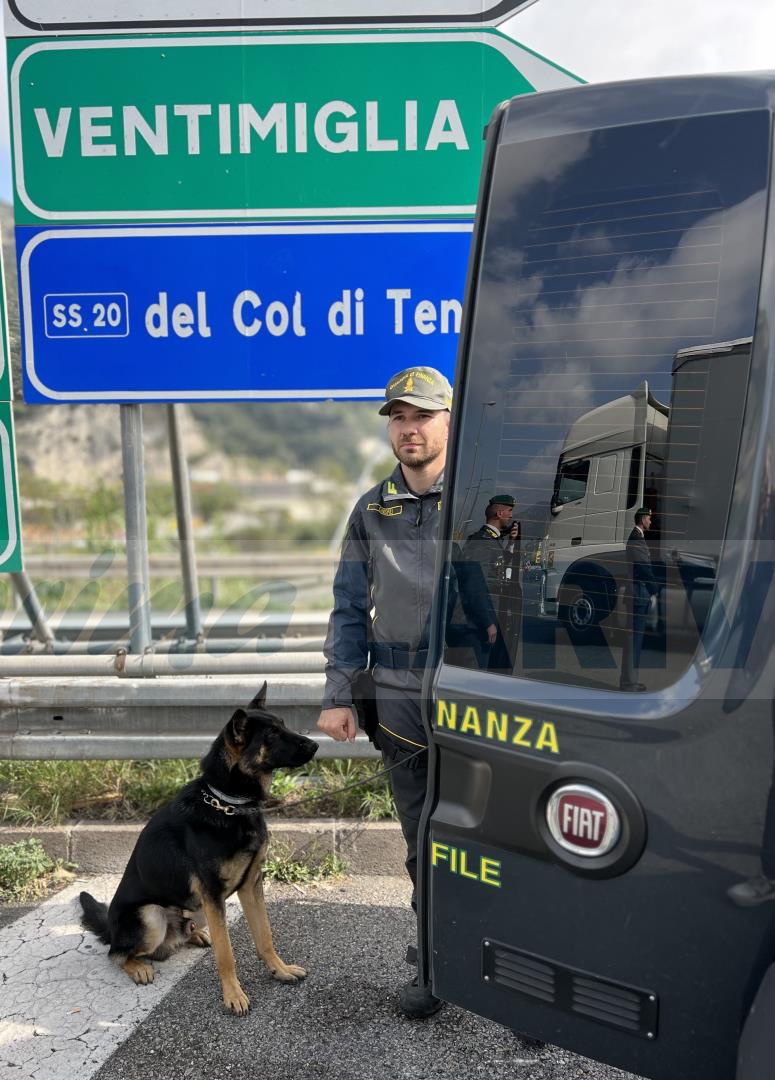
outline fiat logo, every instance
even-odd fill
[[[577,855],[588,857],[599,857],[608,853],[616,844],[620,837],[621,827],[619,814],[611,800],[601,792],[586,785],[578,784],[567,784],[556,790],[549,799],[546,810],[547,825],[554,840],[564,849]]]

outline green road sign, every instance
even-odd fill
[[[471,31],[409,31],[374,33],[290,33],[273,35],[16,40],[8,42],[13,135],[17,225],[48,221],[96,221],[454,215],[474,213],[482,151],[482,130],[497,102],[520,93],[577,84],[579,80],[491,29]]]
[[[7,310],[7,305],[5,293],[5,273],[1,247],[0,249],[0,402],[10,402],[13,398],[8,341],[7,320],[6,316]]]
[[[16,473],[12,410],[11,403],[1,402],[0,408],[0,572],[19,572],[22,568],[21,536],[18,504],[19,505]]]

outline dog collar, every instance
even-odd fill
[[[237,814],[247,814],[255,812],[259,806],[259,801],[247,797],[229,796],[207,783],[208,792],[203,792],[203,799],[205,803],[229,816]]]

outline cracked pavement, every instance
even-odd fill
[[[183,948],[164,964],[155,964],[156,978],[150,986],[136,986],[106,959],[107,948],[80,928],[78,894],[85,885],[98,899],[110,899],[118,878],[104,877],[76,882],[0,931],[0,1080],[213,1080],[268,1072],[277,1080],[382,1080],[389,1075],[408,1080],[572,1080],[636,1080],[626,1074],[555,1047],[529,1048],[510,1030],[449,1005],[428,1021],[410,1024],[396,1011],[396,987],[409,977],[402,950],[413,935],[408,883],[401,877],[368,875],[303,886],[267,884],[267,901],[277,950],[284,959],[308,967],[309,977],[295,987],[280,984],[260,965],[236,901],[228,904],[237,969],[253,1008],[244,1019],[225,1014],[211,950]]]
[[[119,878],[110,876],[78,881],[48,899],[45,903],[0,930],[0,979],[2,983],[2,1003],[0,1007],[0,1076],[5,1080],[64,1080],[71,1075],[84,1079],[94,1072],[152,1011],[199,957],[198,950],[184,949],[174,959],[174,965],[157,965],[157,977],[151,986],[137,986],[105,959],[107,948],[80,927],[78,894],[85,886],[99,899],[110,900]],[[229,905],[232,919],[238,914],[236,907]]]

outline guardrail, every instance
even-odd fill
[[[70,760],[138,758],[185,758],[202,756],[235,709],[251,700],[263,680],[238,676],[180,676],[151,679],[109,679],[98,677],[0,679],[0,757],[11,759],[43,759]],[[267,707],[283,719],[289,728],[314,738],[320,743],[319,757],[377,757],[376,751],[363,735],[352,743],[338,743],[316,730],[324,682],[322,674],[269,676]]]
[[[264,651],[257,648],[264,640],[281,638],[291,644],[296,637],[322,639],[328,625],[328,611],[298,612],[257,612],[232,608],[228,609],[212,609],[206,613],[203,622],[204,635],[209,644],[215,640],[238,637],[233,649]],[[46,621],[59,641],[76,641],[121,643],[128,636],[129,612],[79,612],[54,613]],[[183,613],[170,614],[153,614],[152,621],[154,638],[184,638],[186,634],[186,620]],[[13,613],[0,615],[0,638],[9,642],[16,637],[30,635],[30,621],[21,609]]]
[[[24,609],[0,615],[0,757],[65,759],[197,757],[203,754],[234,708],[250,700],[265,676],[270,681],[269,705],[292,729],[313,735],[321,744],[320,757],[371,757],[376,753],[365,738],[341,744],[320,735],[315,727],[323,691],[322,643],[328,620],[328,611],[294,612],[290,606],[287,612],[214,608],[205,613],[199,638],[188,640],[185,612],[155,615],[152,622],[153,647],[139,656],[126,653],[130,624],[129,612],[55,612],[46,621],[51,637],[37,642]],[[201,575],[251,576],[257,581],[298,581],[300,573],[332,580],[337,558],[329,555],[262,554],[245,556],[204,556],[198,561]],[[126,560],[72,556],[31,556],[26,559],[27,575],[34,580],[92,579],[127,573]],[[156,556],[151,559],[152,575],[178,574],[180,569],[177,556]]]
[[[258,580],[285,578],[292,580],[294,576],[311,574],[333,576],[339,556],[325,553],[290,553],[285,552],[247,554],[197,554],[197,569],[199,577],[254,577]],[[124,554],[91,556],[75,555],[25,555],[25,568],[28,574],[37,580],[50,581],[80,579],[88,580],[105,576],[127,576],[127,560]],[[151,576],[180,575],[180,556],[176,554],[155,554],[148,557]]]
[[[213,604],[218,603],[220,579],[249,578],[254,584],[278,589],[292,585],[298,593],[310,594],[328,590],[332,584],[339,556],[327,553],[290,553],[286,551],[238,554],[206,554],[197,556],[197,577],[200,582],[205,582]],[[98,555],[59,555],[53,554],[25,555],[25,571],[28,578],[37,586],[44,582],[51,584],[62,581],[96,581],[116,578],[127,579],[128,568],[126,555],[109,553]],[[182,570],[180,553],[149,555],[149,575],[156,580],[181,580]]]
[[[272,620],[282,636],[295,602],[310,606],[322,601],[328,609],[337,557],[327,554],[262,553],[246,555],[209,555],[199,559],[198,581],[209,580],[209,587],[199,595],[195,584],[191,602],[196,604],[195,627],[205,633],[193,633],[191,614],[187,606],[171,614],[155,612],[155,595],[149,594],[154,638],[233,637],[267,637]],[[108,579],[126,580],[128,569],[125,555],[84,556],[27,555],[25,575],[14,575],[19,593],[15,606],[0,612],[0,641],[20,635],[41,640],[107,640],[123,645],[130,635],[129,615],[114,611],[46,613],[37,597],[42,585],[48,586],[41,596],[50,595],[51,586],[68,581],[97,582]],[[180,558],[172,554],[150,557],[150,574],[163,589],[157,596],[168,612],[170,600],[166,592],[170,581],[181,580]],[[219,605],[219,581],[245,577],[252,583],[247,595],[227,609]],[[288,615],[275,614],[273,620],[262,612],[268,596],[288,607]],[[320,633],[326,622],[321,613],[311,617],[312,629],[297,628],[294,632],[306,637]],[[253,607],[258,608],[257,626],[248,628]]]

